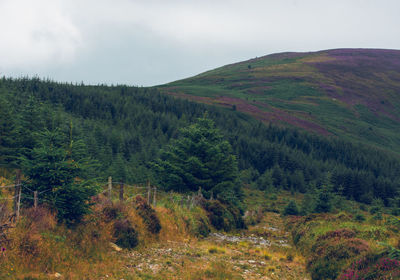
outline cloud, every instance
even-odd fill
[[[79,28],[73,24],[71,20],[63,11],[62,6],[62,2],[57,0],[2,0],[0,3],[0,36],[1,40],[0,49],[0,62],[2,68],[22,68],[36,66],[44,66],[48,64],[61,63],[70,63],[74,58],[79,48],[82,43]]]
[[[93,83],[101,82],[152,85],[166,82],[185,77],[229,63],[277,52],[290,51],[308,51],[344,47],[400,48],[400,18],[397,14],[400,8],[399,0],[325,0],[201,0],[43,0],[0,0],[0,72],[9,75],[27,74],[44,76],[66,81],[83,81]]]

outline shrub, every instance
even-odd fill
[[[361,214],[357,214],[355,217],[355,219],[357,222],[361,222],[365,221],[365,216]]]
[[[338,278],[340,280],[347,280],[370,279],[398,279],[400,276],[400,261],[391,258],[381,254],[368,254],[368,255],[360,259],[353,262],[348,268],[344,270]]]
[[[110,203],[105,205],[101,212],[102,215],[105,222],[109,223],[113,222],[112,226],[113,236],[116,240],[115,243],[119,246],[123,248],[128,248],[128,249],[136,247],[138,243],[138,234],[136,230],[131,223],[128,218],[127,210],[123,204],[119,203],[115,204],[114,203]]]
[[[382,214],[381,212],[377,212],[372,218],[375,220],[382,220],[383,219]]]
[[[212,225],[218,230],[222,230],[229,231],[236,228],[245,228],[245,226],[240,210],[236,207],[232,205],[226,205],[222,203],[218,200],[211,200],[203,202],[203,208],[207,211],[207,215]]]
[[[271,260],[271,256],[269,254],[265,253],[264,255],[264,259],[268,261],[269,260]]]
[[[396,216],[400,216],[400,208],[393,208],[391,212],[392,215]]]
[[[109,222],[123,218],[125,216],[123,212],[124,211],[123,206],[122,204],[111,204],[111,203],[107,205],[102,209],[102,212],[104,216],[105,221]]]
[[[371,214],[375,214],[379,212],[381,212],[382,208],[381,210],[381,207],[377,206],[373,206],[372,208],[371,206],[370,213]]]
[[[308,262],[307,267],[311,273],[312,279],[336,279],[340,273],[343,267],[347,262],[355,257],[366,253],[369,249],[367,242],[361,239],[354,238],[355,234],[353,231],[346,229],[342,229],[334,231],[328,232],[317,239],[311,249],[312,255]]]
[[[205,218],[201,217],[197,217],[194,230],[194,234],[198,237],[207,237],[211,231],[209,225],[209,221]]]
[[[121,247],[130,249],[136,247],[138,243],[138,234],[137,232],[128,219],[119,219],[121,220],[117,220],[114,224],[114,236],[116,239],[116,244]]]
[[[331,199],[332,201],[332,196],[330,192],[328,190],[324,189],[320,190],[320,191],[318,195],[318,199],[317,199],[314,211],[318,213],[326,213],[331,211],[332,209],[332,204]]]
[[[158,234],[160,232],[161,228],[160,220],[157,216],[155,211],[147,202],[142,196],[137,196],[136,199],[136,209],[138,213],[142,218],[147,227],[148,231],[154,234]]]
[[[297,215],[299,214],[299,210],[295,201],[293,200],[291,200],[287,205],[285,208],[283,213],[285,216],[290,215]]]

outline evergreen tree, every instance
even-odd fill
[[[41,107],[38,101],[34,97],[33,95],[30,95],[27,100],[22,109],[19,115],[18,122],[17,130],[18,138],[17,140],[19,148],[19,154],[29,157],[30,151],[34,148],[36,140],[34,134],[39,131],[43,129],[44,123],[41,117]]]
[[[297,205],[295,201],[294,200],[290,200],[286,207],[285,208],[283,213],[285,216],[288,215],[297,215],[299,214],[299,210]]]
[[[166,149],[162,150],[160,158],[155,162],[154,166],[165,189],[184,192],[189,191],[197,191],[200,187],[207,193],[213,192],[213,194],[223,196],[228,200],[232,199],[238,195],[239,189],[237,182],[238,171],[236,158],[232,153],[231,145],[223,138],[218,129],[216,129],[212,120],[205,118],[199,118],[194,124],[180,130],[180,136],[169,145]]]
[[[314,211],[318,213],[326,213],[331,211],[332,209],[332,194],[328,187],[325,186],[319,191]]]
[[[14,166],[16,158],[16,145],[15,140],[16,136],[15,123],[14,118],[12,114],[10,103],[4,99],[0,97],[0,165],[7,166]]]
[[[37,145],[31,152],[29,156],[23,156],[21,158],[24,175],[29,178],[28,185],[30,190],[39,192],[40,198],[39,203],[43,202],[55,210],[56,210],[59,221],[63,221],[68,224],[72,224],[80,221],[83,215],[89,212],[90,208],[89,200],[96,192],[96,188],[88,182],[79,177],[82,173],[83,169],[87,166],[87,159],[81,157],[82,141],[68,142],[68,138],[57,130],[52,131],[46,130],[37,134]]]

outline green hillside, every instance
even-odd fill
[[[329,185],[331,191],[355,200],[370,203],[376,198],[382,199],[385,204],[398,207],[395,198],[400,188],[400,161],[396,154],[352,143],[345,139],[331,138],[300,132],[296,129],[267,125],[243,113],[224,108],[195,103],[161,94],[155,89],[120,86],[92,86],[64,84],[36,79],[4,79],[0,79],[0,127],[1,131],[0,146],[0,164],[8,169],[18,167],[18,158],[24,155],[29,157],[32,149],[37,147],[40,133],[46,130],[57,130],[64,134],[65,143],[82,140],[86,147],[81,153],[98,161],[97,168],[80,176],[91,178],[97,175],[103,182],[110,174],[117,180],[122,180],[133,183],[142,183],[149,179],[153,182],[163,182],[152,169],[152,163],[160,156],[160,150],[180,135],[179,128],[186,127],[205,115],[213,120],[225,139],[229,141],[238,163],[240,184],[247,184],[263,190],[280,189],[305,192]]]
[[[342,139],[355,140],[400,153],[400,90],[400,50],[352,49],[338,49],[308,53],[285,53],[270,55],[218,68],[187,79],[160,86],[160,90],[164,93],[185,98],[199,102],[227,107],[249,114],[262,122],[300,128],[326,136],[337,136]]]

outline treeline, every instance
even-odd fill
[[[242,181],[262,189],[279,188],[303,192],[329,184],[333,192],[368,204],[378,197],[387,205],[399,202],[394,199],[399,196],[400,184],[400,159],[397,154],[380,150],[358,143],[347,142],[333,137],[329,138],[301,132],[297,130],[265,125],[244,114],[232,110],[199,104],[160,94],[156,88],[145,88],[122,86],[90,85],[58,83],[48,80],[22,78],[18,79],[2,78],[0,82],[0,160],[3,165],[11,166],[19,155],[32,148],[35,144],[36,133],[44,128],[52,129],[57,127],[67,135],[86,142],[86,154],[99,161],[98,169],[91,172],[90,176],[104,177],[111,175],[122,180],[140,183],[148,179],[157,180],[150,163],[159,156],[159,152],[172,138],[176,138],[179,128],[189,125],[196,119],[205,115],[213,120],[232,146],[237,157]]]

